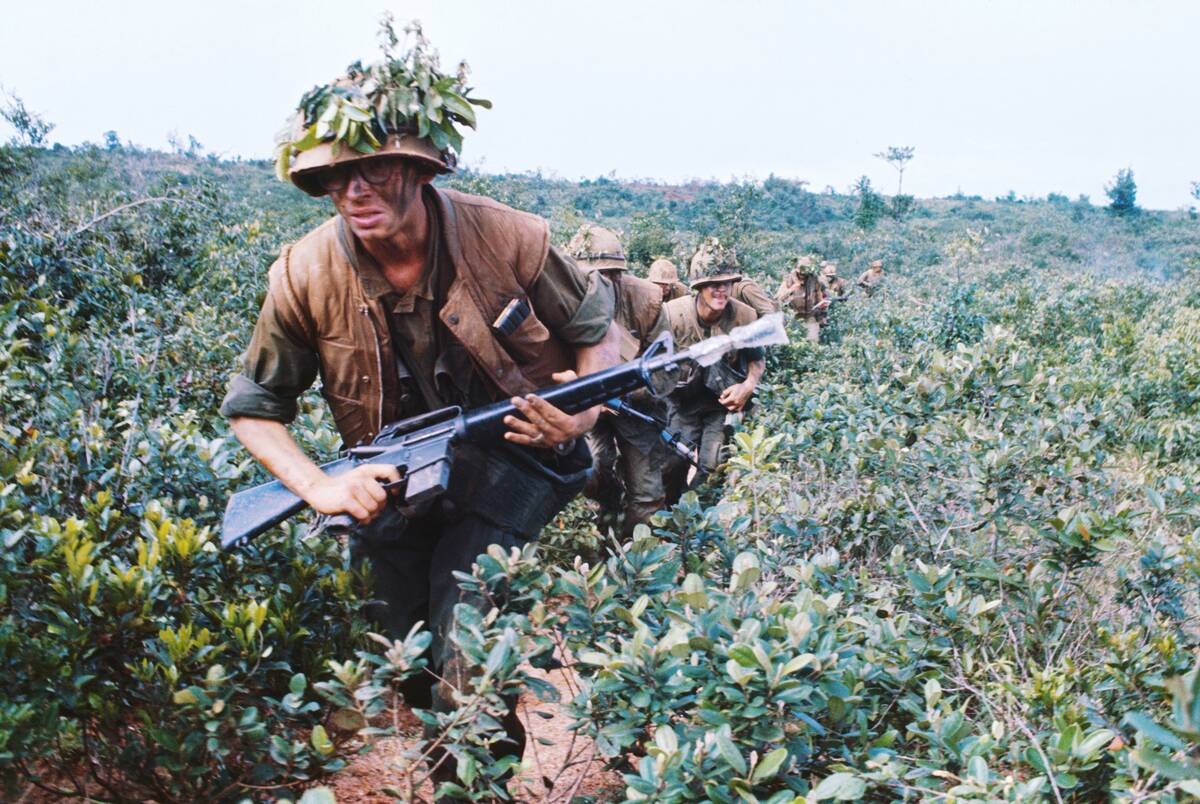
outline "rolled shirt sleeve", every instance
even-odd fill
[[[226,418],[244,416],[290,423],[297,415],[297,399],[314,384],[319,370],[319,361],[315,349],[291,332],[281,320],[272,297],[269,293],[258,318],[250,345],[242,357],[242,372],[232,378],[219,411]]]
[[[574,346],[591,346],[602,340],[613,318],[615,299],[612,284],[597,271],[586,272],[579,268],[573,259],[564,255],[556,248],[550,248],[540,272],[528,290],[532,307],[541,321],[564,343]]]

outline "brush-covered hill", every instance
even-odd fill
[[[446,182],[547,216],[560,243],[585,219],[622,229],[637,268],[664,254],[685,260],[703,236],[720,235],[770,289],[799,252],[835,259],[849,280],[877,257],[889,267],[883,291],[839,305],[819,347],[799,340],[773,351],[756,411],[735,435],[722,489],[709,501],[690,496],[632,543],[606,553],[585,504],[576,503],[524,554],[487,556],[471,583],[499,601],[493,618],[465,623],[460,637],[485,670],[454,712],[430,721],[460,756],[461,787],[481,799],[496,795],[503,768],[487,758],[494,696],[525,691],[555,697],[529,668],[557,658],[575,665],[574,698],[552,702],[624,777],[626,799],[664,801],[1181,801],[1200,794],[1200,358],[1200,223],[1181,212],[1117,216],[1081,201],[918,200],[899,218],[850,196],[809,193],[801,182],[668,185],[464,173]],[[340,545],[292,523],[232,553],[216,550],[214,535],[227,494],[262,477],[216,411],[252,326],[272,256],[332,210],[273,178],[267,165],[101,147],[43,150],[3,146],[0,152],[0,656],[0,771],[12,791],[154,801],[277,799],[342,769],[394,700],[394,679],[418,668],[421,637],[384,647],[366,637],[363,579],[345,569]],[[307,396],[295,432],[310,455],[330,455],[339,446],[318,394]],[[396,758],[395,788],[401,795],[425,773],[411,760],[430,745],[414,734],[414,756]]]

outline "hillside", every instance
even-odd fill
[[[546,216],[559,243],[585,219],[620,228],[640,268],[662,252],[684,257],[709,233],[735,244],[749,271],[771,287],[799,251],[837,260],[849,280],[877,257],[889,266],[884,292],[837,307],[825,344],[792,343],[772,351],[757,409],[739,433],[718,500],[687,497],[655,528],[607,556],[586,505],[578,501],[523,554],[493,553],[478,564],[474,586],[499,603],[494,618],[472,622],[460,637],[488,674],[437,727],[462,758],[463,784],[484,801],[503,771],[484,750],[498,693],[538,695],[621,774],[627,801],[1184,801],[1200,794],[1200,226],[1183,212],[1116,216],[1081,201],[922,199],[899,220],[885,214],[863,229],[857,197],[808,193],[801,183],[657,185],[461,173],[446,182]],[[214,533],[227,495],[263,477],[216,411],[257,314],[272,256],[332,210],[273,179],[268,165],[96,147],[42,151],[0,146],[0,533],[6,548],[0,561],[0,771],[11,794],[88,794],[96,800],[277,800],[340,771],[390,720],[397,678],[419,669],[422,634],[388,647],[366,637],[363,579],[347,571],[337,541],[305,536],[301,520],[230,553],[216,550]],[[310,392],[294,431],[309,454],[329,456],[339,447],[321,398]],[[567,700],[539,678],[555,656],[576,672]],[[411,757],[395,756],[394,786],[400,795],[425,774]],[[424,750],[412,723],[405,720],[415,755]]]

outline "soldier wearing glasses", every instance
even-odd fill
[[[308,195],[329,197],[337,214],[283,250],[269,271],[269,287],[240,372],[234,376],[221,409],[239,440],[266,468],[319,513],[349,513],[363,525],[351,538],[352,556],[370,561],[375,600],[370,612],[379,630],[400,639],[420,620],[432,631],[431,668],[443,681],[418,678],[404,690],[410,705],[453,708],[453,688],[465,680],[463,663],[447,636],[455,604],[462,601],[453,572],[469,572],[475,558],[493,544],[511,547],[529,541],[582,488],[591,460],[583,436],[594,425],[599,408],[569,416],[533,394],[536,389],[613,365],[618,359],[612,286],[599,272],[585,273],[550,244],[547,222],[490,200],[432,186],[433,177],[453,171],[454,154],[410,130],[389,131],[379,147],[365,153],[339,142],[324,142],[290,156],[287,177]],[[383,484],[400,478],[392,465],[365,465],[337,477],[327,476],[298,446],[285,427],[297,414],[297,399],[318,379],[340,434],[348,446],[370,439],[387,423],[453,404],[469,408],[511,397],[523,417],[508,417],[505,441],[489,448],[466,447],[457,455],[451,490],[436,502],[400,512],[390,504]],[[504,724],[510,739],[495,746],[496,755],[521,754],[525,734],[511,706]]]

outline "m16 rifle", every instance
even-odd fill
[[[520,415],[510,401],[502,401],[469,412],[453,406],[387,425],[370,443],[346,449],[342,457],[320,467],[327,474],[337,476],[367,462],[394,465],[401,475],[401,482],[387,485],[401,503],[414,506],[437,497],[448,489],[457,444],[467,441],[485,445],[503,440],[505,416]],[[686,361],[708,367],[731,350],[787,343],[782,314],[773,314],[720,336],[707,339],[676,353],[669,332],[665,332],[637,359],[537,392],[541,398],[572,415],[645,386],[656,396],[667,393],[679,366]],[[221,546],[226,548],[258,535],[301,511],[308,504],[277,480],[235,493],[228,501],[222,527]],[[356,522],[347,514],[331,516],[325,526],[336,531],[352,529]]]
[[[712,467],[707,467],[698,461],[696,456],[697,447],[669,428],[668,424],[656,416],[637,409],[621,398],[615,398],[605,403],[606,407],[610,409],[616,414],[645,423],[655,429],[662,440],[670,450],[702,471],[712,471]]]

